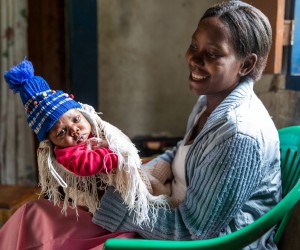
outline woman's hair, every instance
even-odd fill
[[[200,22],[204,19],[210,17],[219,17],[222,22],[228,26],[231,32],[231,35],[237,55],[241,58],[245,58],[252,53],[257,54],[257,62],[255,68],[249,73],[248,77],[250,77],[255,81],[259,80],[265,67],[272,42],[272,29],[268,19],[261,11],[254,7],[241,1],[235,0],[231,0],[213,6],[206,11],[201,18]]]

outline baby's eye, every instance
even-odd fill
[[[75,124],[76,123],[80,121],[80,116],[75,116],[74,119]]]
[[[66,129],[62,129],[57,133],[57,137],[61,137],[62,136],[66,133]]]

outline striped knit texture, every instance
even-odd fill
[[[110,192],[108,198],[101,200],[101,206],[94,218],[95,222],[99,221],[110,230],[123,230],[136,231],[147,238],[168,239],[191,239],[195,238],[200,239],[210,238],[218,235],[220,231],[232,218],[236,212],[249,196],[252,191],[256,186],[259,180],[259,173],[258,169],[251,166],[258,166],[259,158],[259,149],[253,139],[239,135],[227,141],[226,144],[230,144],[229,151],[224,151],[224,145],[217,146],[201,163],[197,168],[188,173],[191,182],[186,195],[187,199],[178,209],[174,209],[170,212],[160,211],[159,217],[165,219],[157,221],[153,230],[144,227],[143,230],[138,230],[132,221],[132,215],[128,217],[122,218],[126,213],[126,208],[119,203],[115,201],[116,193]],[[249,158],[250,154],[247,153],[249,149],[255,152],[256,157]],[[124,219],[122,227],[119,227],[117,218]],[[110,209],[110,213],[103,216],[107,208]],[[188,160],[193,162],[193,159]]]
[[[62,91],[57,91],[53,93],[50,89],[47,92],[38,93],[29,101],[36,100],[38,103],[38,105],[31,105],[32,107],[28,115],[27,120],[28,124],[37,135],[39,141],[44,140],[47,133],[61,116],[69,110],[75,108],[81,108],[81,105],[69,97],[70,96]],[[43,96],[43,93],[47,93],[47,96]]]

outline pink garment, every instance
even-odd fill
[[[0,230],[0,250],[64,250],[68,249],[77,250],[97,250],[102,249],[105,241],[110,238],[138,238],[138,234],[125,232],[112,233],[93,223],[91,214],[82,209],[78,210],[79,216],[78,221],[74,209],[69,208],[67,217],[61,213],[61,208],[52,204],[52,203],[44,198],[39,200],[30,202],[19,208]]]
[[[100,172],[106,174],[110,172],[114,168],[118,167],[118,159],[117,155],[110,149],[102,147],[93,149],[86,149],[86,144],[81,144],[71,147],[63,148],[56,146],[55,149],[56,160],[66,168],[73,173],[80,176],[89,176],[94,175]]]

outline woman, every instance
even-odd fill
[[[183,141],[178,143],[177,148],[158,157],[154,162],[161,159],[172,163],[173,174],[186,188],[183,201],[177,209],[172,209],[167,213],[159,211],[158,220],[153,227],[138,228],[132,222],[134,214],[129,214],[116,191],[108,189],[102,198],[100,207],[94,216],[93,221],[112,232],[119,231],[127,231],[136,232],[145,238],[158,239],[203,239],[215,237],[235,231],[253,222],[277,204],[280,199],[281,193],[279,143],[277,131],[268,113],[253,91],[253,85],[260,77],[265,66],[272,40],[271,29],[268,19],[257,9],[240,1],[229,1],[213,7],[205,12],[192,36],[191,44],[186,53],[186,60],[190,71],[189,82],[190,89],[200,97],[189,118],[186,135]],[[272,231],[251,246],[257,249],[272,249],[276,248],[272,238]],[[172,191],[175,192],[178,185],[173,182]]]
[[[56,240],[55,250],[65,247],[57,235],[62,236],[71,229],[75,232],[66,239],[77,238],[79,243],[93,239],[98,239],[98,247],[107,238],[115,237],[116,232],[134,232],[145,238],[154,239],[170,239],[179,240],[206,239],[233,232],[251,223],[268,211],[279,202],[281,195],[280,163],[279,142],[277,131],[268,113],[253,91],[253,84],[260,78],[265,66],[272,40],[271,29],[268,19],[257,9],[240,1],[229,1],[212,7],[205,12],[192,36],[191,44],[186,53],[186,60],[190,71],[189,86],[194,93],[200,96],[189,118],[185,137],[172,151],[168,151],[151,162],[150,166],[161,159],[171,164],[174,177],[172,184],[172,197],[176,196],[181,201],[178,207],[166,212],[163,208],[156,213],[157,220],[153,225],[140,227],[134,223],[134,213],[129,213],[120,195],[110,186],[101,197],[100,206],[93,217],[93,221],[97,226],[85,221],[85,226],[81,219],[85,211],[80,211],[78,224],[75,229],[70,225],[63,225],[67,219],[59,215],[57,209],[49,205],[45,206],[45,201],[28,205],[17,212],[0,232],[0,243],[11,244],[10,240],[5,240],[10,234],[14,234],[14,240],[22,238],[22,233],[16,234],[18,219],[22,221],[20,229],[25,229],[28,235],[32,236],[35,232],[33,224],[26,224],[31,214],[31,222],[38,216],[53,223],[47,226],[41,226],[38,232],[41,237],[40,245],[45,244],[47,239],[45,228],[52,241]],[[248,247],[252,249],[276,249],[273,239],[273,230],[269,232]],[[35,238],[34,244],[38,250],[39,239]],[[39,214],[42,206],[46,212]],[[136,237],[136,235],[125,235],[125,237]],[[78,235],[84,235],[79,240]],[[22,241],[23,246],[28,246]],[[79,244],[73,244],[75,248]]]

